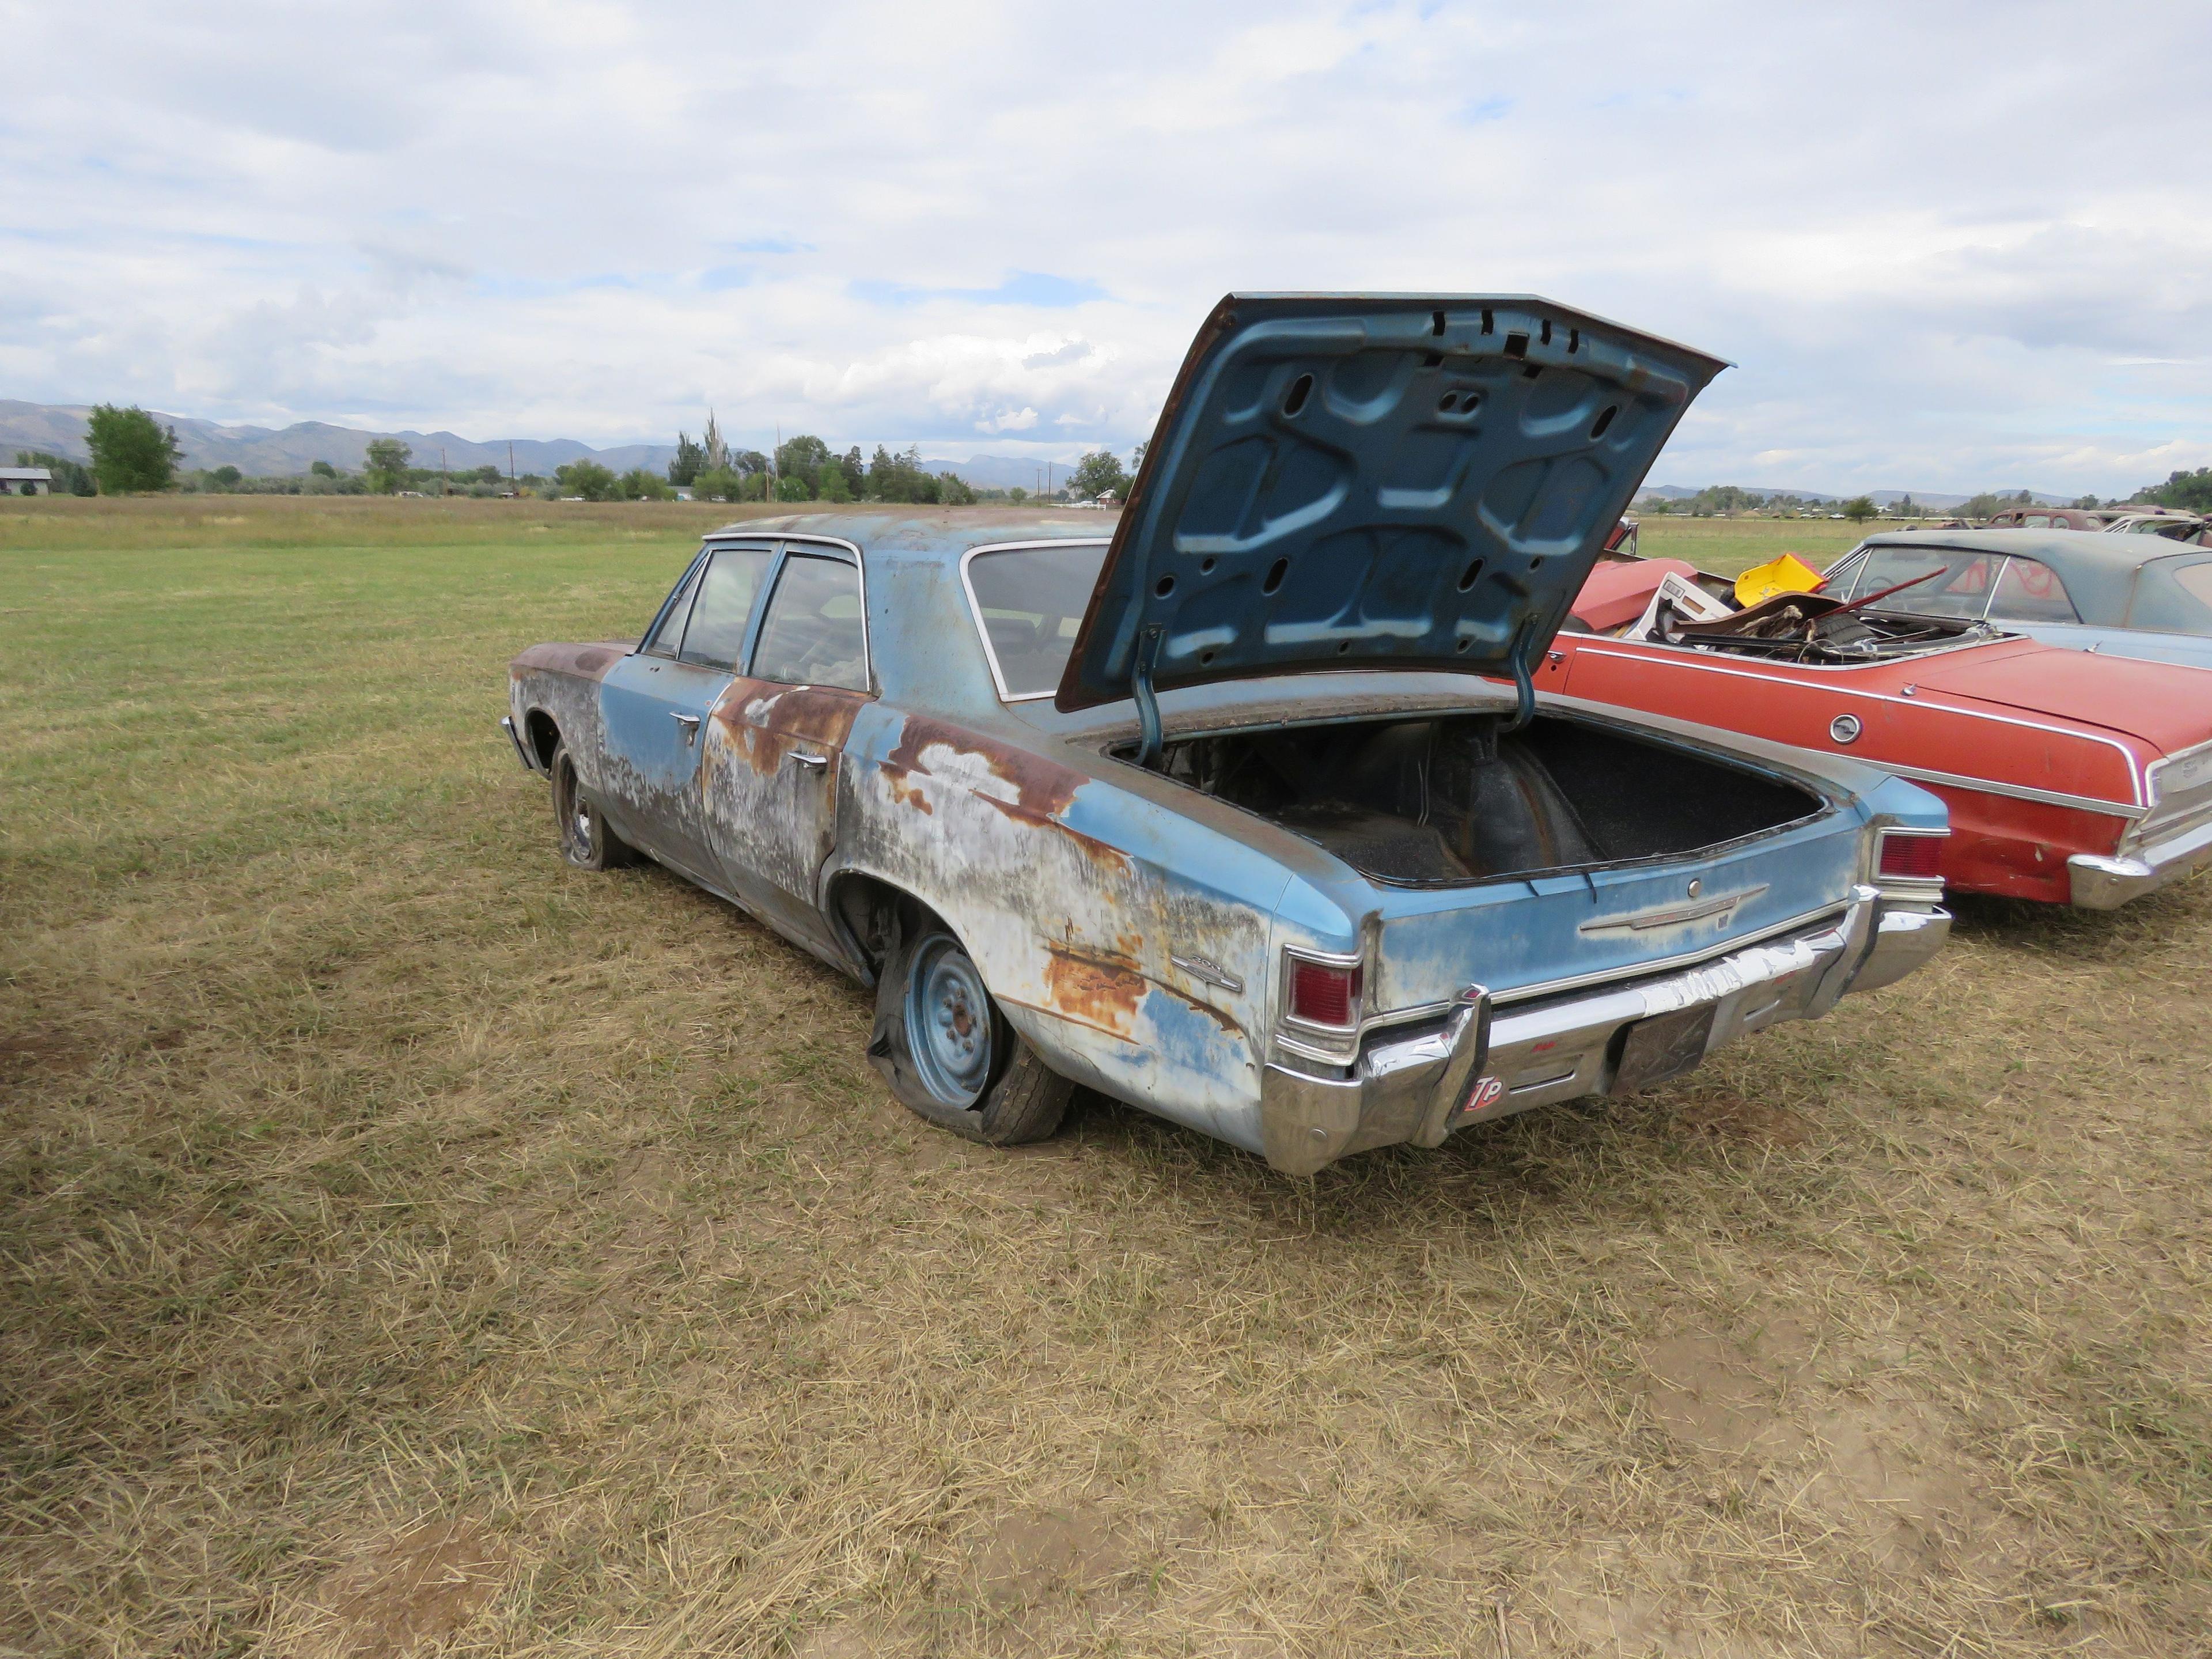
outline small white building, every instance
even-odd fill
[[[23,496],[50,495],[52,491],[52,477],[50,469],[41,467],[0,466],[0,494]]]

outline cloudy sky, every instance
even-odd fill
[[[2081,4],[1391,3],[641,5],[553,0],[173,4],[0,0],[15,64],[0,113],[0,395],[44,402],[125,401],[216,420],[451,428],[469,436],[666,441],[714,405],[734,436],[812,429],[840,444],[919,441],[929,455],[1071,455],[1144,438],[1189,335],[1215,298],[1237,288],[1535,292],[1686,341],[1735,362],[1684,422],[1654,482],[1954,490],[2003,485],[2111,493],[2212,461],[2212,5]]]

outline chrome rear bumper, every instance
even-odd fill
[[[1948,936],[1950,915],[1934,907],[1888,908],[1875,888],[1860,886],[1843,911],[1795,933],[1763,941],[1683,970],[1499,1007],[1480,987],[1470,987],[1443,1018],[1398,1036],[1387,1028],[1370,1042],[1347,1076],[1324,1076],[1272,1060],[1264,1070],[1261,1109],[1263,1148],[1271,1164],[1287,1174],[1309,1174],[1352,1152],[1401,1142],[1434,1147],[1455,1129],[1538,1106],[1586,1096],[1632,1092],[1691,1068],[1726,1042],[1782,1021],[1826,1014],[1846,991],[1887,985],[1930,958]],[[1632,1029],[1646,1022],[1644,1036],[1632,1048]]]
[[[2076,854],[2068,860],[2071,904],[2082,908],[2110,910],[2212,864],[2212,821],[2187,829],[2166,840],[2146,845],[2124,856]]]

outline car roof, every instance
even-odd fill
[[[2145,535],[2062,529],[2000,528],[1929,532],[1886,532],[1867,538],[1865,547],[1940,548],[2018,556],[2040,561],[2055,570],[2078,602],[2088,599],[2083,615],[2124,615],[2128,593],[2139,568],[2158,558],[2206,553],[2205,548]]]
[[[851,543],[871,558],[896,562],[954,562],[973,548],[1011,543],[1109,539],[1118,519],[1115,512],[1098,510],[1034,511],[994,507],[933,507],[923,506],[887,506],[884,507],[782,514],[738,520],[708,532],[707,539],[787,536],[825,538]]]

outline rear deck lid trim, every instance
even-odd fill
[[[1171,392],[1105,561],[1054,702],[1068,711],[1130,696],[1146,638],[1154,689],[1305,669],[1442,668],[1500,676],[1532,665],[1553,635],[1613,528],[1689,403],[1725,364],[1704,354],[1530,296],[1229,295],[1200,331]]]

